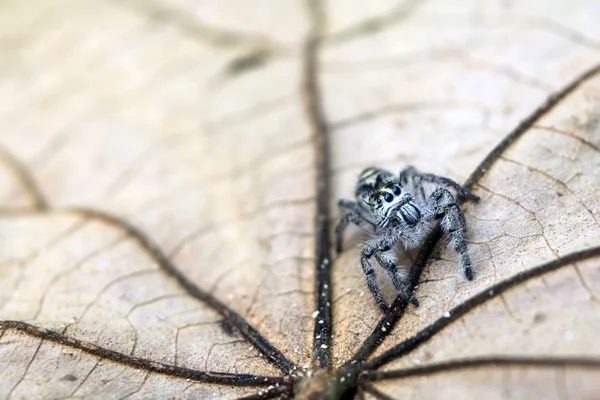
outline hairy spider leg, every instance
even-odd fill
[[[376,278],[375,271],[369,259],[374,256],[378,262],[386,271],[389,275],[397,291],[403,293],[406,299],[416,306],[420,306],[417,298],[411,295],[408,290],[409,286],[408,280],[400,278],[396,266],[393,261],[382,254],[392,249],[399,241],[406,242],[412,240],[411,236],[401,230],[396,230],[394,235],[390,236],[381,236],[373,239],[363,247],[360,256],[361,264],[367,283],[367,285],[375,301],[385,314],[387,311],[388,307],[383,298]]]
[[[379,264],[387,271],[389,276],[397,292],[401,293],[413,304],[418,307],[419,305],[418,299],[416,297],[412,296],[408,289],[409,289],[410,281],[398,271],[395,263],[389,258],[384,255],[383,251],[376,251],[374,255]]]
[[[348,200],[343,199],[338,202],[338,206],[342,209],[348,210],[346,214],[341,218],[336,227],[336,251],[338,254],[342,252],[343,242],[343,234],[349,223],[351,222],[358,226],[364,226],[365,223],[370,225],[374,230],[376,227],[375,223],[369,219],[364,214],[365,211],[358,203]]]
[[[388,307],[383,298],[377,281],[375,271],[369,260],[377,250],[376,247],[369,245],[363,247],[360,258],[361,264],[366,281],[369,289],[376,303],[383,312],[386,313],[388,309]]]
[[[405,184],[410,184],[409,178],[412,178],[413,187],[425,200],[425,195],[423,187],[423,182],[429,182],[444,187],[455,189],[459,197],[477,202],[480,198],[464,188],[459,184],[450,178],[444,177],[429,173],[421,173],[413,166],[408,166],[400,172],[400,181]]]
[[[422,174],[414,166],[409,166],[400,172],[399,178],[389,172],[373,167],[367,168],[360,174],[356,190],[356,202],[348,200],[340,200],[338,204],[344,214],[336,228],[336,250],[341,253],[344,230],[351,222],[364,228],[370,224],[374,236],[363,245],[360,255],[361,266],[368,286],[377,305],[385,312],[388,308],[381,294],[374,269],[370,261],[373,256],[387,273],[397,291],[418,307],[418,302],[409,291],[410,286],[407,278],[398,271],[395,260],[384,253],[401,242],[406,249],[417,247],[438,223],[455,252],[459,253],[461,266],[468,280],[473,280],[473,272],[466,242],[466,225],[464,216],[455,198],[463,198],[476,201],[480,199],[451,179],[431,174]],[[392,196],[401,196],[401,186],[406,186],[406,202],[398,201],[394,202]],[[428,198],[423,183],[432,183],[437,187]],[[383,206],[393,202],[393,209]],[[457,197],[452,193],[448,189],[455,191]]]
[[[400,172],[399,178],[402,185],[408,186],[412,188],[414,192],[417,199],[424,203],[426,201],[426,197],[422,181],[421,175],[417,169],[413,166],[408,166]]]
[[[464,216],[453,195],[447,190],[443,188],[437,188],[430,196],[428,200],[428,205],[433,212],[425,214],[425,218],[432,219],[441,219],[440,225],[443,232],[449,235],[452,248],[460,255],[460,264],[468,280],[473,280],[473,272],[466,242],[466,225]]]

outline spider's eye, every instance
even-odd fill
[[[385,201],[389,203],[393,201],[394,196],[391,193],[387,192],[386,192],[384,196]]]
[[[401,190],[399,186],[397,185],[396,184],[393,188],[393,192],[395,196],[399,196],[401,192]]]
[[[383,198],[379,197],[377,199],[377,204],[381,205],[382,203],[382,199]]]

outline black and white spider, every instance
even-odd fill
[[[395,259],[386,253],[400,242],[408,249],[418,247],[425,237],[439,224],[454,249],[460,255],[460,264],[468,280],[473,280],[472,267],[466,244],[466,228],[464,216],[454,196],[447,188],[453,189],[460,198],[478,201],[479,197],[474,195],[449,178],[419,172],[410,165],[397,176],[385,170],[371,167],[362,171],[358,180],[355,194],[357,202],[341,199],[338,204],[344,213],[336,228],[336,246],[338,254],[342,249],[343,232],[350,222],[367,229],[371,229],[372,235],[363,245],[360,256],[361,264],[369,288],[378,306],[386,313],[388,307],[381,294],[376,278],[374,269],[369,260],[373,256],[388,273],[397,291],[406,291],[409,285],[404,274],[397,270]],[[424,183],[434,184],[436,188],[428,197],[425,193]],[[417,305],[417,300],[411,297],[411,301]]]

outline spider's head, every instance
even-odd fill
[[[383,225],[387,224],[396,211],[410,200],[410,196],[402,190],[401,184],[397,182],[389,182],[373,192],[368,201],[372,212]]]

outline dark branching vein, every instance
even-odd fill
[[[577,135],[572,132],[554,127],[535,125],[534,128],[561,135],[574,139],[592,149],[597,152],[600,152],[600,146],[597,145],[583,137]]]
[[[209,25],[193,17],[193,14],[183,9],[167,5],[167,2],[158,1],[136,0],[118,1],[110,0],[115,3],[135,11],[151,20],[165,25],[174,27],[187,36],[201,43],[206,43],[218,47],[230,47],[243,45],[252,47],[271,48],[280,48],[283,47],[265,36],[234,31]]]
[[[237,328],[244,338],[265,355],[268,360],[286,374],[297,368],[294,364],[290,361],[263,336],[242,317],[225,304],[209,293],[200,288],[182,273],[162,251],[159,247],[137,228],[125,221],[116,217],[97,210],[87,209],[71,209],[69,210],[87,218],[99,220],[124,231],[142,247],[164,272],[171,276],[189,295],[203,302],[220,314],[228,325]]]
[[[143,369],[143,370],[206,383],[216,383],[243,386],[288,385],[286,378],[245,374],[237,374],[218,372],[202,371],[180,367],[128,355],[98,346],[88,342],[79,340],[45,328],[33,325],[20,321],[0,321],[0,330],[11,330],[19,331],[31,336],[47,341],[78,349],[92,355],[134,368]]]
[[[577,262],[591,258],[600,256],[600,246],[581,251],[572,253],[567,255],[525,271],[519,273],[492,286],[477,294],[450,310],[448,316],[441,317],[414,335],[369,361],[364,364],[365,370],[370,370],[375,369],[408,353],[426,342],[443,329],[463,316],[478,306],[495,298],[519,284]]]
[[[371,18],[333,34],[328,36],[324,43],[329,44],[334,44],[343,43],[358,38],[362,38],[364,35],[377,33],[392,25],[397,24],[406,19],[416,10],[418,5],[424,3],[424,0],[407,0],[402,2],[381,16]]]
[[[346,366],[358,364],[357,368],[367,371],[365,376],[354,375],[363,389],[379,398],[391,399],[364,379],[385,379],[387,374],[391,377],[407,376],[487,364],[567,365],[597,367],[599,360],[571,359],[474,359],[436,364],[399,371],[373,372],[376,368],[408,353],[427,341],[440,331],[474,308],[525,281],[578,261],[600,255],[600,246],[584,251],[573,253],[516,275],[489,288],[451,310],[450,318],[440,318],[419,332],[375,358],[361,364],[385,338],[402,315],[407,306],[407,299],[397,296],[390,310]],[[313,132],[315,155],[317,197],[316,206],[316,301],[318,316],[315,320],[313,348],[313,367],[330,368],[331,309],[328,221],[329,178],[327,137],[329,130],[323,111],[318,81],[318,51],[321,44],[324,15],[319,0],[307,0],[313,24],[305,49],[303,82],[304,104]],[[278,383],[285,387],[246,398],[264,398],[289,393],[287,378],[199,371],[156,362],[123,354],[63,335],[57,332],[18,321],[0,321],[1,330],[12,329],[49,341],[63,344],[112,361],[149,371],[205,382],[252,386]],[[120,219],[100,211],[85,209],[71,210],[89,218],[100,220],[125,231],[150,255],[165,272],[173,278],[193,297],[202,301],[222,315],[228,324],[237,328],[244,337],[265,355],[268,360],[286,373],[294,370],[294,365],[243,318],[218,299],[201,289],[188,279],[150,239],[135,227]],[[564,88],[552,95],[528,117],[519,124],[482,162],[465,183],[464,187],[470,189],[489,169],[505,150],[515,142],[543,116],[550,111],[583,83],[600,72],[600,64],[585,72]],[[12,169],[34,201],[37,211],[49,210],[47,202],[28,170],[6,151],[0,149],[0,155]],[[411,270],[412,292],[417,286],[420,275],[441,235],[438,230],[428,238]],[[403,18],[419,1],[413,0],[399,7],[394,19]],[[237,44],[239,37],[226,34],[215,42],[221,45]],[[379,30],[377,23],[367,22],[357,34]],[[344,35],[329,37],[332,42],[344,39]],[[174,15],[159,13],[158,18]],[[351,39],[354,35],[351,31],[347,36]]]
[[[42,192],[29,170],[15,157],[8,151],[2,147],[0,147],[0,158],[12,171],[18,180],[20,184],[30,197],[33,203],[33,208],[39,211],[48,210],[48,202]]]
[[[552,110],[565,98],[572,93],[582,84],[600,73],[600,65],[596,65],[576,78],[565,87],[549,96],[545,102],[526,118],[489,153],[467,180],[463,186],[470,190],[474,184],[482,178],[492,165],[496,162],[500,155],[545,115]]]
[[[329,229],[329,187],[328,136],[329,128],[324,115],[318,80],[318,53],[321,42],[324,20],[322,5],[319,0],[307,0],[309,12],[313,24],[304,50],[303,80],[302,85],[304,106],[312,131],[312,136],[314,143],[316,188],[317,192],[315,224],[315,254],[316,272],[315,293],[316,313],[313,339],[312,358],[313,368],[330,368],[330,341],[332,330],[331,305],[331,275]]]
[[[394,300],[385,316],[379,322],[374,330],[364,342],[356,353],[350,360],[345,363],[346,366],[356,364],[365,360],[381,343],[393,328],[397,322],[402,316],[409,302],[406,296],[398,295]],[[434,234],[427,238],[412,267],[410,273],[410,287],[417,288],[421,273],[428,260],[430,252],[442,235],[438,229]]]
[[[170,260],[155,243],[137,228],[123,220],[98,210],[86,209],[72,209],[67,211],[74,212],[88,218],[100,220],[125,232],[131,237],[154,259],[161,269],[176,280],[190,296],[202,301],[222,315],[228,325],[236,327],[245,339],[265,355],[267,359],[286,374],[297,368],[294,364],[290,361],[263,336],[242,317],[211,294],[201,289],[185,276]],[[34,201],[34,210],[40,212],[51,211],[46,200],[29,171],[14,157],[7,151],[0,147],[0,156],[12,169],[25,189]]]
[[[596,65],[579,76],[561,90],[549,96],[545,102],[526,118],[492,150],[478,166],[467,180],[463,186],[467,189],[471,189],[474,184],[481,179],[489,169],[513,143],[556,106],[583,83],[600,73],[600,65]],[[399,319],[407,306],[407,301],[399,294],[394,301],[389,311],[380,321],[377,326],[358,351],[349,362],[355,364],[366,359],[383,341],[389,334],[392,328]],[[441,237],[440,232],[436,231],[426,240],[420,251],[416,261],[411,270],[411,293],[416,289],[421,271],[426,264]]]
[[[600,368],[600,359],[589,358],[585,357],[551,357],[529,356],[498,356],[478,357],[459,359],[402,369],[381,371],[370,371],[365,373],[361,378],[372,380],[381,380],[433,374],[441,372],[482,367],[513,366],[520,366],[527,367],[532,366],[549,368],[564,367],[587,368]]]
[[[394,398],[384,393],[378,389],[371,383],[367,381],[362,381],[358,384],[364,391],[370,394],[377,399],[382,400],[395,400]]]

